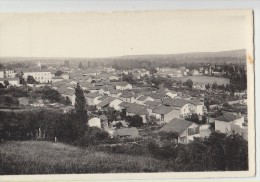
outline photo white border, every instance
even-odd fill
[[[29,1],[29,0],[20,1],[16,0],[0,0],[0,12],[66,12],[75,12],[98,11],[113,11],[132,10],[136,11],[141,10],[174,10],[205,9],[224,9],[245,8],[254,10],[255,32],[255,70],[258,70],[259,66],[259,49],[260,51],[259,42],[260,39],[259,34],[260,10],[260,1],[256,0],[228,0],[224,1],[210,0],[187,0],[169,1],[165,0],[159,1],[110,1],[112,0],[104,1],[95,1],[69,0],[33,0]],[[61,175],[34,175],[25,177],[21,176],[1,176],[0,181],[6,180],[11,181],[25,181],[46,180],[61,181]],[[104,175],[113,177],[115,175],[120,179],[144,179],[136,176],[136,174],[123,173],[125,174],[106,174]],[[242,180],[253,181],[260,179],[259,172],[259,168],[257,168],[256,177],[239,179],[237,178],[229,178],[230,181],[234,180],[238,181]],[[77,181],[82,179],[84,175],[65,175],[66,181],[71,180]],[[258,81],[260,72],[255,71],[255,93],[258,93],[260,87],[260,83]],[[222,177],[242,177],[245,172],[227,172],[232,175],[223,174]],[[258,122],[256,122],[256,147],[259,146],[259,131],[260,127]],[[147,179],[159,180],[158,173],[147,173]],[[91,173],[88,177],[83,180],[97,180]],[[109,179],[102,174],[100,174],[99,180],[106,181]],[[185,177],[190,176],[195,179],[194,173],[185,173]],[[256,163],[259,164],[259,151],[257,151]],[[173,178],[167,174],[169,173],[163,173],[165,178]],[[256,105],[259,103],[259,98],[256,94]],[[256,120],[260,117],[256,111]],[[217,176],[212,173],[211,178],[215,178]],[[199,181],[206,180],[210,180],[208,179],[199,179]],[[177,176],[178,178],[182,178],[184,176]],[[224,181],[228,179],[221,178]],[[217,174],[218,172],[212,172]],[[63,181],[65,181],[63,177]]]

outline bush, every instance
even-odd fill
[[[95,127],[89,127],[87,131],[86,131],[84,136],[75,142],[76,145],[83,147],[91,146],[92,145],[96,145],[109,138],[109,134],[105,131],[99,128]]]

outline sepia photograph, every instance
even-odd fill
[[[181,11],[132,11],[64,13],[0,13],[0,176],[19,175],[80,174],[105,174],[131,175],[144,175],[149,178],[158,176],[194,178],[198,176],[207,177],[246,177],[255,175],[255,128],[254,71],[254,14],[252,10],[185,10]]]

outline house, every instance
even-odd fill
[[[110,93],[108,94],[109,96],[119,98],[122,93],[120,90],[110,89],[108,92]]]
[[[132,85],[126,82],[113,82],[111,83],[115,88],[117,90],[128,90],[126,89],[131,90],[132,90]]]
[[[146,123],[146,116],[149,115],[148,108],[144,106],[138,104],[126,102],[123,102],[119,104],[120,110],[123,112],[125,112],[126,116],[131,116],[138,115],[143,118],[143,123]]]
[[[194,100],[190,100],[188,101],[190,105],[189,104],[190,109],[189,107],[191,113],[195,113],[200,116],[202,116],[204,113],[204,103],[201,102],[197,99],[192,99]]]
[[[195,76],[199,75],[199,71],[195,69],[194,68],[191,72],[191,75]]]
[[[145,105],[145,102],[148,101],[154,101],[154,99],[149,96],[141,95],[142,96],[138,96],[135,101],[137,103],[141,105]]]
[[[62,73],[61,76],[64,80],[69,80],[69,73]]]
[[[146,118],[149,114],[147,110],[147,108],[139,106],[131,106],[127,108],[126,111],[126,115],[129,116],[139,115],[142,119],[143,124],[144,123],[147,123],[147,118]]]
[[[42,83],[52,83],[52,75],[50,71],[38,69],[26,69],[24,70],[23,71],[23,77],[26,81],[28,77],[28,76],[32,76],[37,82]]]
[[[129,93],[124,93],[119,96],[119,98],[125,102],[129,102],[134,103],[135,100],[134,95],[132,92],[127,92]]]
[[[228,133],[232,131],[232,128],[234,125],[240,127],[242,129],[244,121],[244,116],[241,116],[243,115],[227,112],[215,119],[215,130],[224,133]]]
[[[156,108],[152,110],[153,115],[155,116],[157,120],[161,121],[163,123],[167,123],[173,119],[174,118],[178,118],[180,117],[179,110],[173,108],[168,106],[160,105],[162,106],[156,107]]]
[[[120,76],[116,75],[112,75],[108,77],[110,81],[116,81],[120,80]]]
[[[18,97],[19,105],[21,105],[25,106],[29,105],[29,103],[28,99],[24,97],[20,97],[19,99]]]
[[[54,77],[52,79],[52,83],[60,82],[63,81],[63,78],[59,76]]]
[[[163,105],[175,108],[175,109],[179,110],[179,116],[182,117],[188,117],[186,116],[190,115],[189,102],[183,99],[177,99],[167,98],[163,100]]]
[[[102,116],[94,117],[88,120],[88,125],[91,127],[97,127],[101,129],[105,129],[105,131],[108,127],[108,118],[104,115],[100,115]]]
[[[171,91],[166,91],[165,96],[170,98],[174,98],[173,99],[177,97],[177,95],[178,97],[177,92]]]
[[[151,101],[147,101],[144,103],[148,108],[153,109],[163,104],[161,102]]]
[[[179,142],[177,143],[187,144],[194,140],[195,137],[200,137],[199,130],[199,126],[195,123],[183,119],[175,118],[161,128],[159,131],[162,132],[172,132],[177,134],[178,136],[177,141]]]
[[[153,101],[160,102],[165,98],[165,95],[160,93],[151,93],[149,96],[153,99],[155,100]]]
[[[88,105],[96,105],[102,101],[98,100],[99,96],[100,97],[99,93],[95,92],[93,93],[85,94],[85,97]]]
[[[101,128],[101,119],[97,117],[94,117],[88,120],[88,125],[91,127],[96,127]]]
[[[139,133],[137,129],[138,128],[132,127],[130,128],[121,128],[116,130],[114,134],[114,137],[121,138],[137,138],[139,137]]]
[[[1,69],[0,72],[0,78],[14,78],[16,74],[14,71],[15,70]]]
[[[13,77],[8,77],[10,78],[0,78],[0,84],[1,82],[4,86],[5,85],[4,82],[7,81],[8,81],[9,85],[18,86],[20,85],[20,79],[17,77],[11,78]]]
[[[116,110],[120,110],[120,106],[119,105],[123,102],[119,99],[111,97],[108,97],[102,101],[101,102],[97,104],[97,109],[100,110],[105,108],[110,107],[114,108]]]
[[[76,94],[75,96],[75,91],[76,90],[72,89],[67,88],[67,89],[60,91],[59,91],[63,97],[66,97],[64,98],[68,97],[71,102],[71,106],[72,104],[74,107],[75,104]]]

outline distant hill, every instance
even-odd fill
[[[195,52],[175,54],[160,54],[138,55],[128,55],[115,57],[101,58],[81,58],[59,57],[0,57],[0,62],[16,62],[27,61],[32,62],[36,61],[36,62],[40,61],[43,63],[47,63],[62,64],[66,60],[73,62],[76,64],[79,62],[95,61],[108,63],[122,61],[135,61],[168,62],[188,62],[200,63],[223,62],[232,62],[236,63],[241,62],[245,62],[246,58],[246,52],[245,48],[240,50],[236,50],[216,52]]]

